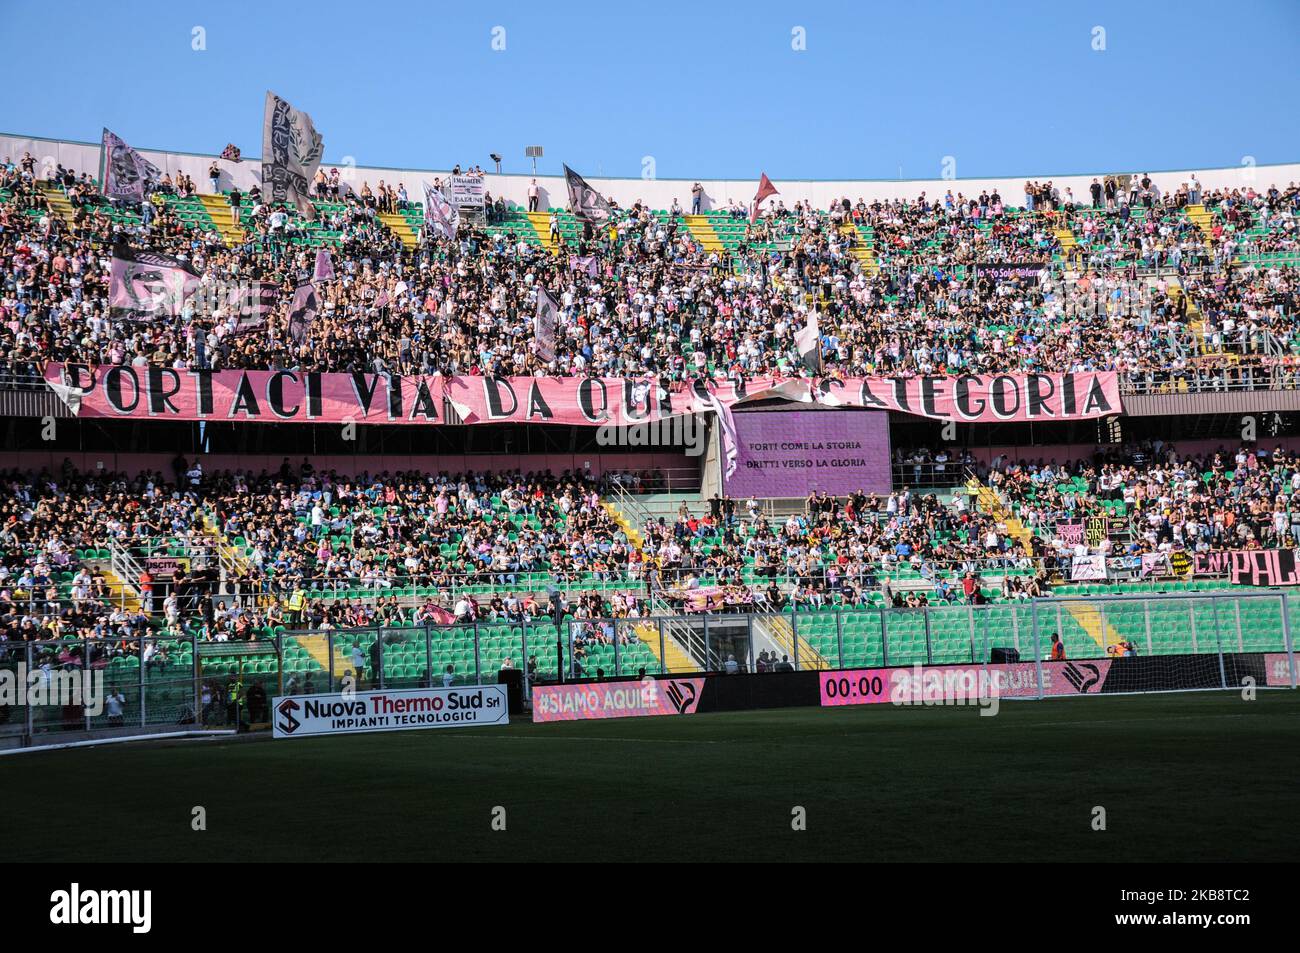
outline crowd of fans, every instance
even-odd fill
[[[1071,558],[1092,552],[1123,562],[1147,554],[1297,547],[1300,536],[1300,454],[1248,446],[1193,456],[1156,441],[1108,449],[1075,461],[994,459],[992,466],[971,466],[998,502],[990,507],[964,491],[942,498],[904,488],[886,495],[810,496],[801,511],[776,518],[756,501],[719,497],[630,529],[601,500],[608,486],[581,473],[388,473],[348,476],[285,460],[276,472],[204,472],[201,463],[177,457],[169,473],[79,472],[67,462],[58,473],[0,473],[0,642],[94,638],[103,663],[117,653],[134,653],[143,637],[194,635],[217,640],[257,638],[280,626],[325,630],[422,624],[543,622],[553,618],[552,593],[563,593],[578,642],[604,644],[625,632],[600,620],[651,616],[670,606],[691,610],[692,595],[708,593],[710,610],[759,611],[886,604],[902,608],[1049,595],[1054,579],[1068,581]],[[141,568],[128,593],[104,579],[105,547],[132,560],[113,565]],[[1060,526],[1118,515],[1099,540],[1067,539]],[[151,555],[182,555],[169,572],[150,572]]]
[[[615,521],[600,503],[597,484],[581,475],[537,473],[437,475],[417,472],[342,477],[333,472],[317,473],[308,462],[295,469],[286,462],[277,474],[220,474],[210,482],[208,492],[226,538],[242,538],[250,550],[244,583],[273,585],[278,589],[393,588],[484,584],[515,585],[528,574],[548,573],[563,582],[590,576],[600,582],[623,574],[635,557]]]
[[[697,377],[803,373],[793,338],[812,310],[820,317],[825,372],[848,375],[1116,369],[1132,384],[1161,387],[1183,379],[1205,387],[1296,385],[1300,369],[1297,286],[1300,186],[1204,190],[1194,176],[1165,195],[1145,176],[1094,183],[1087,196],[1029,181],[1017,208],[996,192],[787,208],[779,198],[746,229],[738,249],[703,249],[674,207],[666,216],[635,202],[560,256],[525,238],[532,226],[493,199],[488,230],[465,223],[455,239],[427,238],[409,249],[379,216],[412,207],[403,183],[348,188],[332,170],[316,178],[317,222],[234,189],[226,196],[241,226],[237,241],[186,220],[172,200],[197,194],[190,178],[167,179],[139,209],[108,207],[89,175],[60,167],[45,173],[27,156],[0,164],[0,377],[39,378],[44,362],[461,374],[655,375],[666,383]],[[986,598],[979,571],[1004,569],[1001,596],[1024,599],[1047,591],[1047,574],[1071,555],[1052,528],[1123,504],[1131,526],[1123,553],[1295,545],[1300,478],[1295,457],[1283,450],[1187,458],[1159,445],[1107,460],[1006,464],[988,475],[989,484],[1028,530],[1028,540],[1009,530],[1005,515],[905,489],[883,497],[811,498],[806,512],[775,520],[750,503],[719,500],[706,512],[647,522],[636,545],[599,499],[603,486],[581,474],[368,474],[353,478],[285,464],[278,473],[207,473],[186,463],[170,474],[6,473],[0,505],[0,632],[6,639],[69,634],[132,640],[154,623],[215,638],[241,638],[287,623],[319,628],[429,621],[509,620],[549,612],[538,577],[585,594],[572,608],[578,619],[649,614],[656,590],[719,586],[731,606],[859,604],[899,569],[918,573],[930,591],[884,592],[890,603]],[[179,257],[202,276],[202,293],[174,316],[135,321],[107,309],[111,247],[124,242]],[[187,567],[155,585],[133,613],[75,553],[111,543],[143,560],[161,545],[187,554]],[[314,273],[318,236],[327,236],[334,277],[322,283],[321,312],[300,342],[288,330],[289,292]],[[264,327],[246,331],[222,289],[260,280],[283,290]],[[531,331],[537,290],[545,286],[561,305],[554,361],[538,355]],[[959,450],[900,458],[919,475],[972,464]],[[981,265],[1043,264],[1038,278],[993,278]],[[360,592],[286,607],[292,592]],[[48,203],[45,188],[67,197],[71,223]]]
[[[0,362],[14,373],[36,373],[44,361],[468,374],[657,375],[668,381],[708,375],[800,374],[793,335],[813,309],[820,318],[825,370],[845,375],[1114,369],[1147,384],[1193,373],[1210,387],[1261,366],[1290,370],[1295,361],[1296,272],[1278,262],[1252,263],[1256,255],[1295,252],[1300,187],[1203,191],[1194,180],[1166,196],[1136,175],[1127,192],[1079,199],[1046,183],[1027,183],[1024,208],[1011,208],[998,193],[852,204],[847,198],[824,210],[778,202],[753,223],[739,249],[706,252],[679,218],[660,216],[641,203],[617,210],[609,227],[586,228],[575,253],[582,267],[523,238],[531,226],[520,217],[485,230],[465,224],[454,240],[433,238],[410,250],[379,219],[380,212],[410,206],[404,185],[339,189],[329,175],[315,184],[325,203],[312,229],[293,212],[234,191],[227,198],[243,216],[243,240],[229,248],[219,233],[184,222],[165,195],[193,193],[193,181],[168,182],[138,214],[109,213],[88,176],[60,168],[51,177],[75,208],[73,225],[48,208],[30,157],[0,168]],[[148,247],[189,261],[209,291],[172,318],[129,320],[107,310],[107,274],[114,240]],[[312,276],[316,247],[295,242],[311,233],[329,235],[336,278],[323,286],[321,314],[300,343],[289,334],[287,307],[293,285]],[[263,328],[246,332],[218,289],[252,281],[279,283],[282,301]],[[530,332],[538,287],[547,287],[561,304],[555,361],[541,360]],[[976,266],[1008,262],[1045,264],[1040,279],[994,280]],[[1214,224],[1208,235],[1184,211],[1192,197],[1209,210]],[[869,229],[878,272],[851,253]]]
[[[1097,548],[1114,557],[1180,551],[1201,552],[1267,548],[1293,548],[1300,544],[1300,457],[1285,448],[1243,447],[1200,455],[1181,455],[1172,444],[1156,441],[1126,447],[1093,459],[1060,464],[1053,461],[1007,463],[988,475],[988,482],[1011,504],[1020,519],[1042,538],[1044,551],[1067,559],[1075,550],[1057,537],[1056,528],[1061,521],[1074,522],[1107,514],[1106,504],[1121,503],[1130,529],[1119,541],[1103,539]]]

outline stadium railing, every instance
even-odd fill
[[[259,678],[264,690],[268,678],[279,670],[264,660],[275,654],[275,646],[246,644],[236,648],[240,658],[262,657],[265,671],[259,674],[251,663],[238,671],[205,667],[201,646],[194,637],[166,638],[114,638],[0,643],[0,749],[72,742],[92,738],[144,735],[208,728],[234,728],[239,717],[224,707],[227,675],[238,678],[240,699]]]
[[[1300,389],[1300,367],[1243,362],[1214,369],[1192,369],[1184,371],[1165,371],[1137,374],[1121,375],[1120,384],[1121,396],[1157,396],[1194,393],[1214,393],[1289,390]]]
[[[382,597],[404,600],[408,610],[414,610],[423,599],[450,604],[460,597],[539,596],[554,582],[577,593],[600,592],[646,598],[646,578],[643,569],[593,572],[520,569],[428,574],[306,579],[293,576],[272,576],[248,585],[226,578],[217,595],[252,605],[262,598],[288,599],[299,588],[307,599],[366,601]],[[998,554],[945,560],[925,559],[914,566],[908,558],[892,558],[854,570],[838,569],[839,580],[870,591],[887,582],[895,593],[920,592],[929,595],[940,579],[957,589],[964,574],[973,573],[987,594],[1008,576],[1029,577],[1045,574],[1051,587],[1072,585],[1070,556],[1031,557],[1015,549]],[[752,586],[766,586],[773,581],[787,593],[804,578],[796,567],[784,564],[760,571],[748,565],[737,571],[721,572],[709,566],[658,569],[658,585],[669,586],[684,584],[692,573],[705,585],[740,582]],[[1190,578],[1174,574],[1168,563],[1144,570],[1140,554],[1108,557],[1106,582],[1161,592]],[[787,500],[788,513],[775,506],[772,519],[803,511],[803,498]],[[818,565],[808,577],[820,584],[828,584],[827,565]],[[166,580],[154,580],[155,606],[167,590]],[[1200,574],[1197,578],[1224,577],[1226,571]]]
[[[286,670],[285,694],[301,693],[352,678],[355,687],[382,688],[435,685],[491,682],[502,668],[524,667],[529,680],[554,679],[558,669],[566,680],[717,671],[757,672],[762,654],[775,662],[785,655],[796,670],[923,665],[988,665],[993,658],[1048,662],[1054,634],[1060,638],[1068,660],[1109,659],[1121,656],[1186,656],[1258,653],[1285,656],[1289,679],[1294,683],[1292,624],[1300,621],[1300,603],[1286,591],[1206,592],[1043,598],[983,605],[957,604],[903,608],[884,606],[817,608],[805,606],[769,613],[752,603],[730,605],[723,611],[606,619],[552,618],[541,615],[514,620],[481,620],[446,626],[419,625],[342,630],[285,631],[278,636],[281,659],[298,658]]]
[[[241,730],[268,722],[273,697],[348,690],[403,689],[494,683],[505,669],[523,669],[526,693],[533,683],[762,672],[787,669],[804,672],[912,670],[975,678],[1008,697],[1036,698],[1083,693],[1297,687],[1293,632],[1300,619],[1300,602],[1287,590],[1250,591],[1047,598],[978,606],[795,608],[775,613],[744,603],[716,612],[610,619],[532,617],[515,620],[482,619],[461,624],[280,631],[272,640],[204,641],[194,638],[70,639],[0,644],[0,749],[125,735],[143,736],[180,731]],[[1052,655],[1058,639],[1065,656]]]

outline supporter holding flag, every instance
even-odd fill
[[[609,202],[586,182],[580,175],[564,164],[564,171],[568,188],[570,209],[577,218],[586,223],[596,226],[604,225],[612,216],[612,209]]]
[[[807,323],[803,328],[795,332],[796,349],[805,367],[814,374],[820,374],[822,370],[821,338],[818,315],[815,310],[809,310],[807,318]]]
[[[454,239],[459,225],[459,211],[436,189],[425,182],[425,217],[426,233],[430,236],[439,234],[446,239]]]
[[[760,206],[763,200],[768,197],[779,193],[776,188],[764,172],[762,173],[756,195],[751,206],[750,219],[751,223],[755,221],[758,215]]]
[[[117,200],[143,202],[157,186],[162,175],[159,169],[108,129],[104,127],[102,135],[101,162],[103,171],[101,178],[103,193],[110,201]]]
[[[536,352],[541,360],[549,363],[555,360],[555,341],[558,305],[547,289],[539,288],[537,294],[537,302],[534,319],[534,335],[536,342]]]

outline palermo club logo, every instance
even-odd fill
[[[694,683],[671,681],[665,693],[669,701],[673,706],[678,714],[685,714],[691,709],[697,699],[697,693]]]

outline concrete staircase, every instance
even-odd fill
[[[111,560],[97,560],[86,561],[92,573],[102,576],[111,594],[111,600],[114,605],[120,605],[129,612],[133,613],[139,610],[142,604],[140,595],[133,583],[120,577],[113,569]],[[153,607],[157,610],[158,604]]]
[[[309,634],[294,636],[296,644],[307,652],[324,673],[329,673],[331,669],[329,650],[329,639],[324,635]],[[335,633],[336,637],[333,646],[333,676],[336,681],[342,679],[346,673],[353,670],[354,666],[350,656],[352,644],[343,634]]]
[[[419,237],[403,215],[391,213],[380,213],[378,217],[382,223],[398,236],[406,248],[416,248],[419,244]]]
[[[880,270],[879,262],[874,253],[874,237],[872,232],[860,226],[850,223],[846,223],[840,227],[842,233],[851,235],[855,240],[848,253],[861,263],[863,270],[869,277],[878,274]]]
[[[1214,221],[1212,213],[1202,204],[1188,205],[1185,209],[1188,219],[1197,227],[1208,246],[1213,244],[1212,232]]]
[[[212,541],[212,548],[217,557],[223,588],[232,575],[245,573],[254,569],[254,565],[239,548],[235,547],[222,531],[210,513],[204,512],[202,533]],[[280,599],[270,594],[263,594],[258,596],[256,601],[259,606],[268,606],[276,602],[280,603],[283,608],[287,603],[287,599]]]
[[[641,550],[644,540],[639,531],[626,514],[613,503],[606,501],[602,501],[602,506],[624,533],[636,549]]]
[[[1187,294],[1186,312],[1188,328],[1195,338],[1197,352],[1201,354],[1208,353],[1205,335],[1205,324],[1204,315],[1196,304],[1195,299]],[[1176,301],[1186,293],[1179,278],[1171,277],[1168,281],[1168,295]]]
[[[206,212],[221,235],[224,242],[228,247],[232,247],[243,242],[245,235],[244,229],[234,219],[228,202],[224,195],[200,194],[198,197],[202,203]]]
[[[976,497],[978,509],[993,516],[1005,524],[1008,534],[1019,543],[1026,554],[1032,554],[1032,532],[1006,508],[999,496],[991,487],[973,481],[967,486]]]
[[[1123,638],[1121,634],[1105,620],[1103,610],[1092,604],[1072,601],[1066,603],[1066,609],[1082,629],[1104,650],[1119,643]]]
[[[793,662],[797,657],[800,670],[829,670],[832,664],[827,660],[808,642],[802,636],[798,637],[798,652],[794,650],[795,639],[790,620],[783,616],[755,616],[754,627],[760,635],[765,635],[781,654],[786,656]]]
[[[59,187],[42,182],[39,187],[42,194],[46,199],[49,209],[71,227],[75,220],[75,211],[67,198]]]
[[[707,253],[716,252],[720,254],[725,250],[725,246],[705,215],[684,215],[683,220],[691,234]]]
[[[677,642],[669,632],[665,631],[661,649],[659,629],[656,623],[641,623],[633,626],[633,630],[661,664],[666,672],[673,674],[700,671],[701,667]]]
[[[558,253],[563,246],[562,240],[553,240],[550,231],[550,214],[546,212],[525,212],[527,218],[537,235],[542,245],[549,251],[554,254]]]
[[[676,640],[670,631],[665,630],[661,648],[660,632],[657,624],[648,622],[634,625],[632,629],[669,673],[676,673],[700,670],[700,666]],[[644,542],[643,536],[626,513],[612,502],[602,501],[602,506],[636,548],[640,551]]]
[[[1067,261],[1074,259],[1080,252],[1081,246],[1073,232],[1069,227],[1058,227],[1054,229],[1054,234],[1060,244],[1063,255]]]

